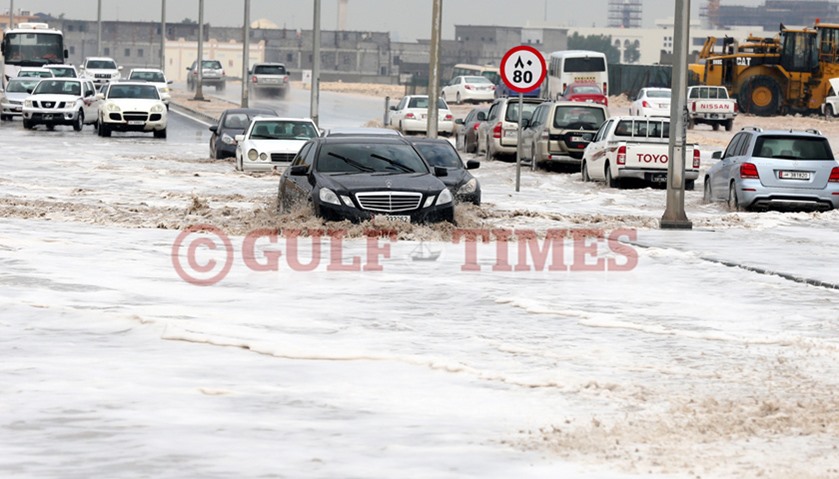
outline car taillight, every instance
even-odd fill
[[[225,76],[225,73],[223,69],[222,68],[221,75],[221,76]]]
[[[477,131],[480,125],[480,123],[476,123],[478,122],[474,123],[473,128],[474,131]]]
[[[541,134],[541,139],[544,140],[549,140],[550,138],[550,136],[549,131],[545,130],[543,130]]]
[[[738,102],[737,104],[735,101],[734,107],[734,111],[736,114],[739,110]]]
[[[700,150],[695,148],[693,151],[693,168],[696,169],[700,168]]]
[[[258,83],[258,79],[256,75],[252,76],[252,83]]]
[[[289,79],[287,76],[283,78],[284,83],[288,83]]]
[[[444,118],[445,121],[449,121],[453,120],[453,115],[449,114],[446,114]]]
[[[471,90],[473,89],[472,85],[468,85],[468,84],[463,87],[467,90]]]
[[[603,82],[602,86],[603,94],[607,96],[608,94],[607,87],[607,83],[605,82]]]
[[[642,107],[645,108],[650,108],[650,104],[645,100],[643,101],[642,102]]]
[[[696,110],[696,103],[698,102],[693,102],[691,106],[692,111],[695,112]]]
[[[626,147],[627,146],[623,145],[619,147],[616,159],[617,164],[620,165],[625,165],[626,161]]]
[[[741,164],[740,169],[740,178],[744,179],[748,178],[759,179],[759,174],[755,164],[749,162]]]
[[[567,83],[563,83],[562,86],[562,90],[564,93],[567,89]]]
[[[493,91],[495,91],[496,90],[496,86],[494,85],[493,85],[489,88]]]
[[[834,167],[831,171],[828,182],[839,182],[839,167]]]
[[[502,126],[501,122],[497,122],[499,123],[496,123],[493,129],[493,138],[499,139],[501,138]]]
[[[410,113],[406,113],[405,116],[406,119],[411,119],[415,118],[415,116],[414,114],[409,112]]]

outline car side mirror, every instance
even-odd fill
[[[484,121],[486,120],[486,116],[485,112],[479,112],[477,115],[477,120],[480,121]]]
[[[455,124],[462,125],[464,124],[464,120],[459,118],[455,120]]]
[[[712,153],[712,158],[715,159],[720,159],[722,156],[722,152],[720,151],[716,151]]]
[[[104,100],[105,98],[105,97],[104,93],[97,93],[96,95],[96,99],[99,100]]]
[[[522,128],[525,129],[529,127],[531,123],[530,121],[531,120],[526,118],[522,120]]]
[[[173,84],[174,81],[173,80],[169,80],[168,79],[167,84]]]
[[[35,88],[28,88],[26,89],[27,93],[32,94],[32,93],[34,89]]]
[[[466,169],[469,170],[474,169],[478,169],[480,166],[480,162],[477,160],[467,160],[466,165]]]
[[[217,133],[218,129],[218,126],[216,125],[212,125],[208,127],[209,131],[214,132],[212,133]]]
[[[289,174],[292,176],[306,176],[308,173],[308,169],[309,169],[308,165],[295,165],[290,167]]]
[[[241,142],[245,140],[245,135],[243,134],[238,134],[234,136],[234,138],[237,143]]]
[[[397,109],[397,107],[395,106],[391,106],[388,108],[392,111],[396,111]]]
[[[448,171],[445,167],[435,166],[434,169],[434,175],[437,177],[441,177],[448,176]]]
[[[118,71],[122,71],[123,70],[123,66],[118,66],[117,69]]]

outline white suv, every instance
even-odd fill
[[[99,99],[104,100],[99,109],[98,127],[100,136],[109,137],[113,131],[153,132],[155,138],[166,138],[168,117],[166,106],[161,99],[159,91],[156,85],[152,83],[128,81],[111,83],[104,92],[97,95]]]
[[[98,105],[94,84],[89,80],[69,78],[48,78],[40,80],[23,104],[23,126],[29,130],[40,124],[46,125],[48,129],[52,129],[57,125],[72,125],[75,131],[81,131],[85,124],[92,124],[96,121]]]
[[[112,58],[106,57],[87,57],[82,68],[81,77],[92,80],[98,88],[105,84],[121,79],[122,66],[118,66],[116,62]]]

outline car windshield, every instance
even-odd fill
[[[510,122],[517,123],[519,118],[518,101],[510,101],[507,107],[505,117],[505,121]],[[522,116],[525,120],[531,118],[533,111],[538,107],[539,103],[523,103],[522,110]]]
[[[40,80],[21,80],[11,79],[6,87],[6,91],[10,93],[19,93],[28,92],[30,88],[34,88]]]
[[[824,160],[833,161],[833,155],[828,140],[822,137],[810,137],[783,135],[763,135],[756,138],[754,151],[756,152],[755,156],[770,158],[796,160]]]
[[[422,108],[427,109],[429,105],[428,97],[414,97],[410,99],[407,108]],[[443,109],[448,110],[448,106],[443,99],[438,99],[437,106],[438,109]]]
[[[428,162],[433,167],[438,166],[448,168],[463,168],[463,163],[459,156],[452,146],[448,142],[444,143],[428,143],[420,142],[413,144],[420,153]]]
[[[671,98],[671,91],[669,90],[649,90],[646,92],[646,96],[650,98]]]
[[[48,67],[53,73],[57,77],[67,77],[71,78],[76,76],[72,68],[68,67]]]
[[[164,76],[162,72],[148,71],[134,71],[130,73],[129,79],[134,80],[142,80],[150,82],[159,83],[165,83],[166,81]]]
[[[254,67],[254,74],[275,75],[286,75],[286,70],[283,65],[258,65]]]
[[[370,172],[393,173],[429,173],[426,164],[414,148],[407,144],[397,143],[342,143],[338,144],[325,144],[321,147],[315,167],[319,171],[325,173],[353,173]]]
[[[86,66],[87,69],[103,69],[116,70],[117,66],[114,61],[106,60],[89,60]]]
[[[490,80],[485,77],[479,76],[468,76],[470,77],[465,77],[464,81],[465,83],[476,84],[485,84],[489,85],[493,83]]]
[[[45,71],[21,71],[18,76],[25,78],[29,77],[44,78],[49,78],[54,76],[53,72]]]
[[[140,85],[112,84],[108,90],[107,97],[111,99],[129,98],[136,99],[150,99],[159,100],[159,96],[157,88],[153,85]]]
[[[581,129],[594,130],[598,129],[605,120],[605,115],[604,110],[600,108],[573,106],[558,106],[555,113],[553,124],[555,128],[566,129]]]
[[[309,122],[303,121],[269,120],[261,120],[256,122],[251,130],[250,139],[305,140],[318,136],[318,133],[313,124]]]
[[[49,80],[41,80],[33,91],[33,94],[52,94],[75,95],[77,96],[81,94],[81,88],[79,83],[75,81]]]

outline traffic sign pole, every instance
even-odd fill
[[[517,134],[516,157],[516,192],[520,192],[521,164],[521,149],[522,151],[521,139],[523,127],[522,125],[523,115],[523,94],[519,92],[518,99],[518,129]]]

